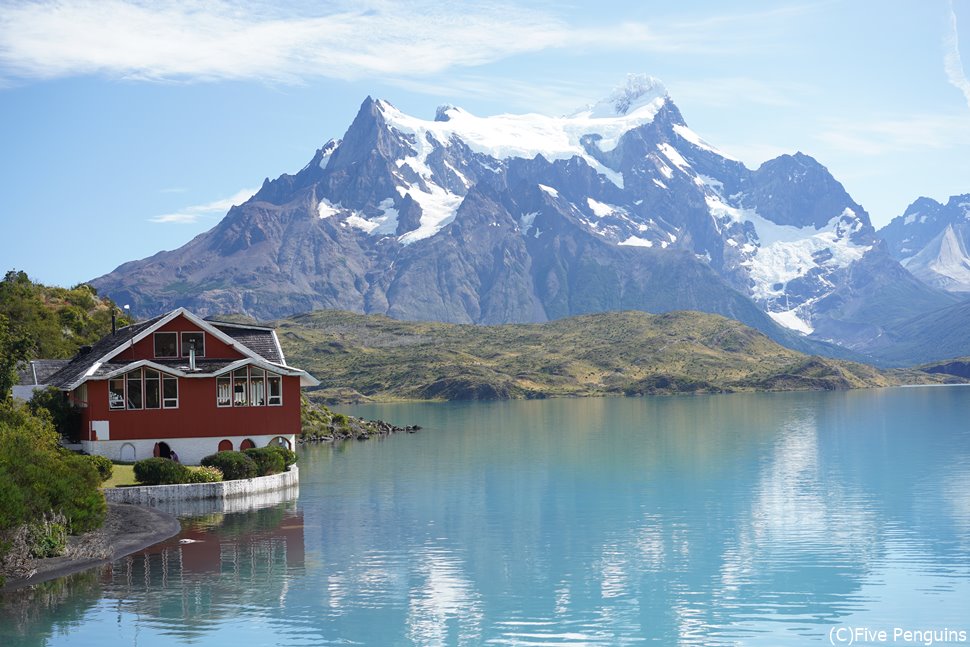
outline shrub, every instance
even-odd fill
[[[297,462],[297,455],[295,451],[281,446],[272,446],[271,448],[279,452],[282,456],[284,460],[284,468],[287,468],[293,465]]]
[[[140,483],[146,485],[179,484],[189,482],[190,470],[185,466],[165,458],[156,457],[137,461],[134,465],[134,471],[135,479]]]
[[[216,467],[222,472],[224,481],[252,478],[259,475],[259,469],[255,461],[244,453],[236,451],[223,451],[202,458],[201,464],[206,467]]]
[[[251,458],[256,463],[260,477],[279,473],[285,470],[285,459],[283,455],[277,447],[264,447],[260,448],[251,448],[244,451],[245,455]]]
[[[87,460],[92,463],[98,473],[102,483],[110,479],[113,473],[113,464],[111,460],[103,456],[97,455],[87,456]]]
[[[223,473],[216,467],[204,466],[190,471],[190,483],[211,483],[223,481]]]
[[[27,407],[5,407],[0,410],[0,492],[4,505],[0,507],[0,534],[21,524],[41,518],[49,512],[60,512],[66,517],[70,533],[75,534],[99,527],[103,522],[106,511],[104,496],[98,489],[101,482],[95,466],[85,457],[73,454],[58,446],[58,438],[47,416],[32,416]]]
[[[75,535],[102,525],[106,512],[105,498],[99,490],[100,478],[92,462],[58,447],[58,437],[48,415],[33,415],[27,407],[8,402],[0,404],[0,586],[6,576],[19,572],[19,565],[29,564],[30,553],[47,553],[58,550],[63,530]],[[57,513],[63,515],[41,532],[33,534],[28,526],[42,519],[53,520]]]
[[[27,540],[29,544],[30,556],[36,558],[44,558],[60,556],[64,553],[67,547],[68,528],[67,519],[60,513],[46,514],[40,521],[28,524]]]

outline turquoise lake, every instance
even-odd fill
[[[308,447],[300,451],[300,491],[247,512],[198,512],[184,519],[183,535],[111,566],[49,584],[29,599],[8,599],[0,609],[1,645],[497,645],[778,645],[848,644],[846,631],[888,631],[885,642],[860,632],[853,644],[926,644],[926,633],[893,635],[893,631],[937,631],[935,644],[970,644],[970,387],[931,387],[842,392],[363,406],[342,411],[425,429],[380,440]]]

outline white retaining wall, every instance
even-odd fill
[[[268,476],[211,483],[143,486],[107,488],[103,490],[107,501],[113,503],[122,503],[165,508],[174,503],[187,501],[220,500],[232,499],[236,497],[252,497],[265,493],[299,488],[299,470],[295,464],[285,473]]]
[[[214,437],[205,438],[166,438],[131,440],[115,440],[81,441],[80,446],[87,454],[102,455],[114,461],[136,461],[152,457],[156,443],[165,442],[177,453],[181,463],[188,465],[199,465],[203,457],[217,452],[219,443],[224,438]],[[267,446],[274,438],[283,437],[289,441],[291,449],[295,449],[295,435],[271,434],[228,438],[233,444],[232,449],[239,450],[241,442],[246,439],[252,440],[257,448]]]

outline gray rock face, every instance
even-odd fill
[[[688,129],[680,113],[658,81],[637,76],[611,98],[568,117],[510,116],[480,118],[448,105],[438,109],[434,122],[403,115],[387,102],[366,99],[343,139],[329,141],[300,172],[268,181],[246,204],[232,208],[221,223],[181,248],[124,265],[91,283],[144,316],[182,305],[206,315],[235,310],[263,320],[318,308],[337,308],[407,319],[478,323],[533,322],[595,311],[696,309],[735,317],[790,345],[812,345],[795,332],[866,347],[865,337],[877,334],[887,320],[913,315],[913,307],[943,307],[948,297],[912,279],[877,240],[867,214],[821,164],[801,153],[772,160],[753,171],[722,153]]]

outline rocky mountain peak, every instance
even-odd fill
[[[632,113],[643,107],[668,98],[669,96],[666,88],[660,80],[646,74],[629,74],[624,83],[618,86],[604,99],[584,109],[590,111],[592,117],[609,117],[624,116]]]

